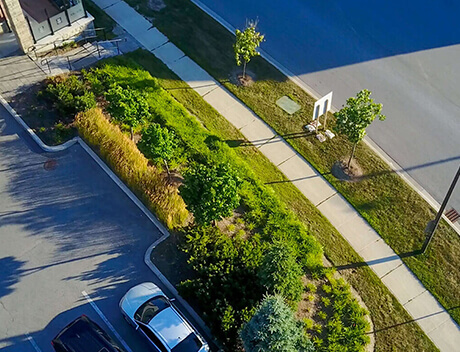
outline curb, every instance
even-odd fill
[[[74,138],[60,145],[56,146],[50,146],[46,145],[24,121],[17,113],[0,94],[0,102],[3,106],[14,118],[29,134],[32,139],[36,142],[43,151],[48,152],[58,152],[63,151],[67,149],[71,146],[78,142],[78,137],[74,137]]]
[[[416,181],[393,159],[370,138],[366,136],[363,141],[373,151],[417,193],[437,212],[441,206],[439,202],[437,201]],[[296,75],[276,60],[262,49],[259,50],[262,57],[281,72],[289,79],[296,84],[310,95],[317,100],[321,97],[321,95],[305,83]],[[237,29],[199,0],[189,0],[233,34]],[[453,230],[460,236],[460,225],[453,224],[443,213],[442,217]],[[333,106],[332,107],[332,112],[336,112],[340,110]]]
[[[162,242],[171,235],[164,225],[160,222],[136,196],[89,146],[86,142],[79,137],[76,137],[58,146],[47,146],[24,121],[0,94],[0,103],[28,133],[43,151],[48,152],[58,152],[66,150],[75,144],[79,144],[110,178],[128,197],[147,217],[158,229],[162,235],[160,238],[150,245],[144,255],[144,262],[149,268],[170,291],[173,295],[180,303],[208,336],[211,337],[213,342],[217,345],[209,329],[201,318],[193,309],[179,294],[177,290],[153,263],[150,259],[152,251]]]

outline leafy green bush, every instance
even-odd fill
[[[125,183],[132,189],[169,228],[177,228],[184,224],[188,216],[183,200],[178,194],[177,189],[170,185],[158,170],[148,165],[148,161],[137,148],[134,142],[130,140],[122,133],[118,127],[112,124],[106,119],[101,110],[97,108],[78,114],[75,120],[75,124],[81,135],[89,144],[94,146],[98,149],[100,154]]]
[[[246,352],[312,352],[315,350],[313,345],[306,336],[302,328],[302,324],[296,320],[292,311],[281,296],[267,296],[258,307],[254,315],[251,319],[243,328],[240,335]]]
[[[201,164],[193,164],[191,168],[184,174],[185,182],[180,188],[180,193],[186,204],[188,209],[193,213],[197,223],[206,225],[211,222],[231,215],[233,210],[239,205],[240,197],[238,193],[238,189],[240,184],[240,179],[230,167],[228,164],[207,165]]]
[[[156,123],[152,123],[143,129],[141,139],[137,145],[140,151],[148,158],[157,163],[163,161],[165,164],[167,169],[169,170],[168,163],[174,156],[178,145],[178,141],[173,130],[172,132],[167,128]]]
[[[248,240],[237,238],[231,238],[223,234],[216,227],[198,227],[189,230],[186,236],[184,250],[189,256],[188,262],[196,272],[197,277],[180,284],[179,289],[183,296],[193,298],[198,301],[199,305],[206,313],[215,334],[230,350],[234,350],[239,329],[244,322],[248,321],[253,311],[263,294],[263,289],[258,282],[257,272],[262,259],[263,246],[257,235]]]
[[[92,68],[88,71],[83,68],[81,72],[84,80],[90,85],[93,92],[96,96],[104,96],[105,92],[109,90],[112,85],[115,84],[115,80],[112,74],[103,69],[99,68]]]
[[[325,339],[321,341],[321,346],[316,344],[317,351],[364,351],[367,343],[369,343],[369,336],[366,334],[369,330],[369,323],[366,319],[367,311],[359,305],[358,301],[352,296],[349,285],[341,278],[337,279],[333,277],[332,273],[327,273],[326,277],[331,285],[323,285],[323,289],[327,287],[326,291],[330,293],[331,299],[324,297],[322,299],[324,306],[331,304],[332,310],[332,315],[326,325],[326,335]],[[319,318],[324,319],[325,313]]]
[[[297,302],[300,300],[304,287],[301,279],[303,272],[300,266],[297,262],[293,248],[284,242],[280,241],[276,241],[270,245],[268,250],[265,254],[259,272],[259,278],[262,285],[267,289],[269,294],[278,294],[285,298],[295,307]]]
[[[66,118],[75,117],[73,116],[79,112],[86,111],[96,106],[96,99],[93,93],[88,90],[84,82],[74,75],[69,76],[57,76],[49,78],[46,83],[46,87],[42,96],[49,100],[60,113]]]
[[[115,84],[106,92],[105,97],[109,103],[107,109],[113,118],[118,121],[129,126],[131,131],[131,139],[133,139],[133,129],[150,117],[149,105],[146,99],[146,95],[136,90],[129,88],[129,86],[125,88],[119,85]]]

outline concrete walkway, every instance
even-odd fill
[[[300,155],[283,139],[249,109],[174,45],[147,20],[123,1],[117,0],[92,0],[130,34],[164,63],[230,122],[271,161],[278,167],[339,231],[390,290],[441,351],[451,352],[457,350],[460,345],[460,329],[447,312],[404,264],[400,258],[344,198]]]

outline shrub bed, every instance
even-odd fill
[[[75,124],[82,137],[91,145],[97,149],[99,153],[112,169],[144,202],[158,217],[165,224],[170,228],[175,228],[183,225],[188,216],[183,200],[178,194],[177,189],[169,184],[165,176],[153,167],[148,165],[148,160],[139,151],[134,143],[122,133],[118,127],[110,123],[98,107],[78,114],[75,120]]]
[[[189,262],[197,276],[182,283],[179,288],[185,296],[194,299],[203,311],[214,332],[230,351],[240,350],[239,330],[251,317],[265,292],[282,295],[295,311],[301,296],[301,277],[305,274],[323,275],[322,248],[305,226],[277,197],[272,190],[261,183],[246,163],[225,143],[208,131],[164,90],[160,88],[157,81],[146,71],[141,69],[125,58],[113,58],[99,68],[82,74],[83,83],[93,85],[101,103],[112,116],[112,123],[104,116],[101,109],[94,109],[78,114],[75,123],[83,138],[96,147],[112,168],[136,193],[142,197],[168,226],[182,232],[186,238],[184,250],[189,254]],[[236,200],[240,200],[238,210],[227,212],[229,216],[221,221],[236,222],[236,218],[243,224],[239,234],[229,236],[216,227],[196,224],[180,229],[187,215],[185,206],[175,187],[171,186],[165,175],[156,168],[148,165],[148,160],[119,128],[132,130],[133,125],[125,126],[123,116],[130,107],[123,106],[120,113],[120,99],[111,99],[115,97],[142,97],[148,106],[144,106],[138,120],[137,132],[146,132],[151,124],[159,124],[169,131],[173,131],[184,151],[183,163],[177,165],[178,170],[186,171],[190,165],[200,165],[201,169],[221,169],[221,165],[226,165],[235,173],[238,197],[232,196],[231,207],[237,207]],[[342,341],[343,345],[353,344],[357,351],[364,346],[364,338]],[[270,262],[276,257],[286,259],[287,267],[272,266]],[[352,299],[353,304],[345,303],[348,310],[353,311],[360,306]],[[214,193],[222,189],[217,185]]]

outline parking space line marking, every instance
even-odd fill
[[[38,346],[33,338],[28,334],[25,335],[27,335],[27,339],[31,344],[36,351],[38,352],[42,352],[40,348]]]
[[[115,336],[120,342],[126,350],[128,352],[132,352],[132,351],[127,344],[118,333],[99,308],[97,306],[94,301],[90,298],[86,291],[82,291],[82,294],[88,302],[100,317]]]

